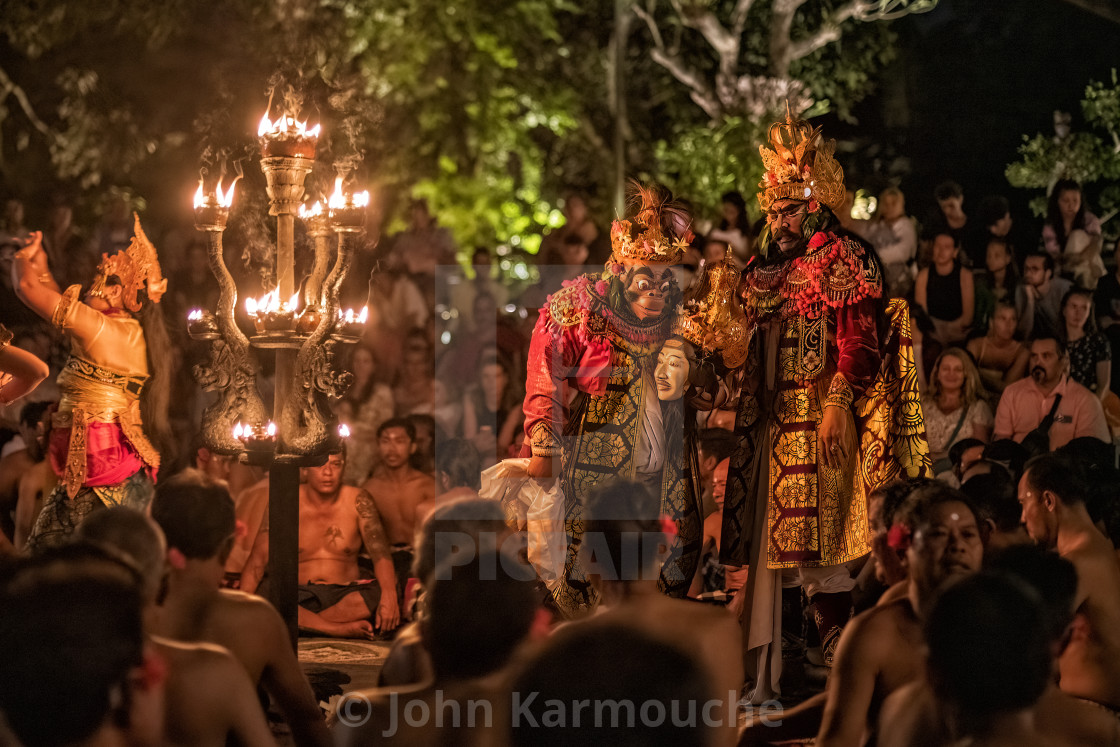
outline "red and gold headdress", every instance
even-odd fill
[[[119,280],[122,287],[122,302],[129,311],[136,312],[141,309],[141,302],[137,297],[140,290],[146,290],[148,300],[158,304],[167,287],[167,281],[162,275],[156,249],[144,233],[138,215],[134,213],[135,223],[134,236],[129,247],[110,256],[103,253],[101,262],[98,267],[98,274],[90,290],[90,295],[102,295],[109,277],[115,276]]]
[[[740,273],[732,260],[728,249],[723,259],[709,266],[700,284],[688,290],[683,306],[679,310],[671,333],[688,341],[699,350],[708,354],[719,353],[725,366],[730,369],[736,369],[746,361],[749,339],[745,314],[736,299]]]
[[[678,263],[693,237],[689,227],[691,220],[687,210],[679,203],[673,200],[671,192],[662,186],[654,184],[647,186],[631,183],[630,205],[641,204],[631,220],[616,220],[611,224],[612,260],[619,263],[636,262],[672,265]]]
[[[823,140],[820,128],[813,128],[809,123],[794,116],[787,104],[787,121],[772,124],[767,135],[773,149],[763,146],[759,148],[765,170],[758,199],[763,212],[767,212],[774,201],[784,199],[807,201],[813,199],[836,211],[842,207],[845,197],[843,170],[834,157],[836,140]]]

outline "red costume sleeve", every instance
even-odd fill
[[[874,379],[880,367],[881,359],[878,336],[877,319],[881,300],[877,298],[865,298],[857,303],[843,305],[835,310],[836,317],[837,371],[829,390],[828,402],[850,406],[852,402],[859,399]],[[850,392],[845,396],[841,382],[836,381],[837,377],[842,377]]]

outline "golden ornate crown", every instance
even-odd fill
[[[688,226],[691,220],[686,209],[679,203],[674,201],[671,192],[659,185],[653,184],[648,186],[632,183],[630,201],[631,207],[640,201],[640,207],[631,220],[614,220],[611,231],[612,258],[621,263],[637,261],[653,264],[678,264],[694,236]]]
[[[749,339],[745,314],[737,301],[740,272],[733,262],[728,248],[724,258],[710,265],[699,283],[690,288],[675,320],[672,334],[681,337],[706,353],[719,353],[726,367],[732,369],[738,368],[746,361]]]
[[[129,247],[110,256],[103,253],[101,262],[98,267],[98,274],[90,290],[90,295],[102,295],[109,278],[114,276],[118,278],[122,287],[122,301],[129,311],[135,312],[140,310],[141,304],[137,297],[140,290],[146,290],[148,299],[153,303],[159,303],[167,287],[167,280],[162,277],[156,249],[144,233],[138,215],[134,213],[135,223],[133,239]]]
[[[843,170],[834,157],[836,140],[823,140],[820,127],[813,128],[809,123],[794,116],[787,103],[786,121],[772,124],[767,135],[773,149],[763,146],[759,148],[765,170],[758,199],[763,212],[767,212],[774,201],[782,199],[803,200],[814,199],[836,212],[842,207],[845,197]]]

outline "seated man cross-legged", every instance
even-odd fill
[[[367,491],[341,483],[345,460],[341,453],[330,454],[324,466],[303,469],[306,482],[299,489],[299,600],[298,621],[300,628],[333,636],[374,638],[375,631],[384,634],[396,629],[400,620],[395,573],[377,507]],[[361,579],[358,555],[363,546],[373,562],[375,580]]]

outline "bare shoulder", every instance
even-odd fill
[[[221,594],[222,605],[221,611],[226,614],[234,615],[243,620],[251,620],[257,623],[271,623],[280,619],[279,614],[271,604],[263,597],[238,590],[222,589]]]

